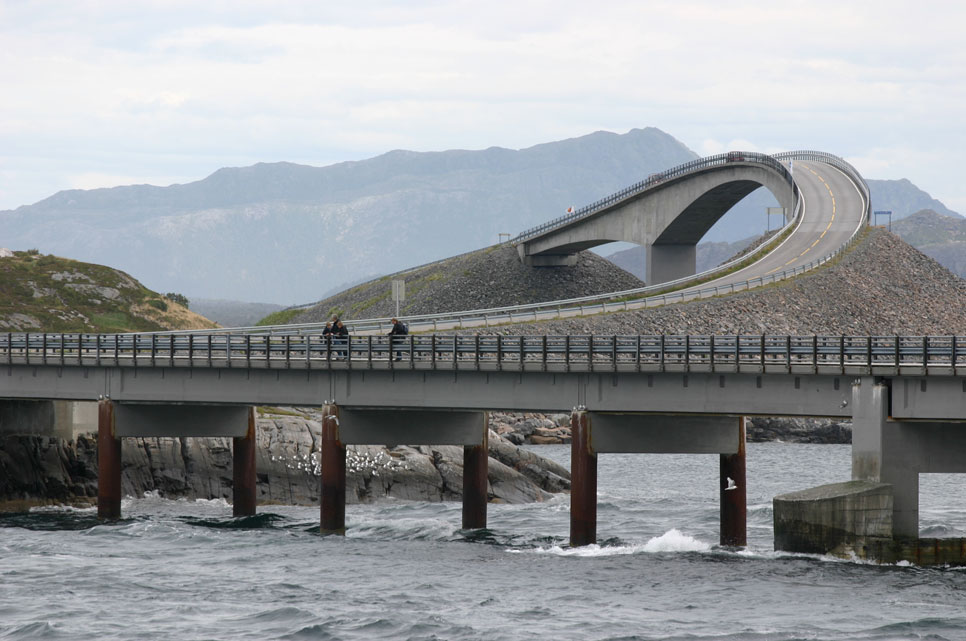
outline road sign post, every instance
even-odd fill
[[[877,225],[878,223],[878,216],[883,215],[888,216],[888,229],[891,233],[891,221],[893,212],[890,210],[878,210],[873,212],[875,217],[874,223]]]
[[[392,280],[392,297],[396,304],[396,315],[398,318],[399,312],[399,308],[400,302],[405,300],[405,281],[400,279]]]
[[[766,232],[770,230],[770,215],[779,215],[784,218],[786,214],[786,208],[782,207],[766,207]]]

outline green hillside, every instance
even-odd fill
[[[169,329],[210,328],[216,325],[179,304],[146,288],[127,274],[106,266],[80,262],[30,250],[0,257],[0,331],[99,332],[154,331]]]

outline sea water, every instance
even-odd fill
[[[462,532],[460,504],[386,501],[348,506],[346,537],[318,535],[318,507],[260,506],[256,517],[234,519],[227,502],[170,500],[152,496],[124,499],[120,523],[99,524],[95,511],[63,508],[0,516],[0,639],[443,639],[718,640],[966,640],[966,570],[854,562],[822,556],[776,553],[773,549],[772,496],[849,478],[850,447],[770,443],[747,446],[748,549],[738,551],[718,548],[718,457],[714,455],[600,455],[599,460],[598,546],[568,548],[569,496],[529,505],[489,505],[489,528]],[[966,478],[950,475],[922,475],[920,529],[928,536],[966,536]],[[569,446],[539,446],[534,450],[569,465]]]

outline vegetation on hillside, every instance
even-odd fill
[[[148,289],[127,274],[106,266],[81,262],[50,255],[42,255],[38,250],[27,250],[0,259],[0,331],[92,332],[158,331],[168,329],[187,329],[216,327],[214,323],[192,312],[177,302]]]

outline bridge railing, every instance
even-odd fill
[[[436,334],[404,337],[364,336],[328,340],[318,335],[188,334],[58,334],[0,333],[0,364],[57,367],[71,367],[318,369],[379,369],[521,371],[771,372],[856,375],[867,374],[966,375],[966,336],[645,335],[545,335],[525,336]]]
[[[799,150],[774,154],[774,158],[780,161],[792,161],[797,160],[821,162],[835,167],[842,171],[858,188],[865,203],[866,220],[872,220],[872,209],[870,191],[866,181],[854,167],[842,158],[826,152],[807,150]]]

